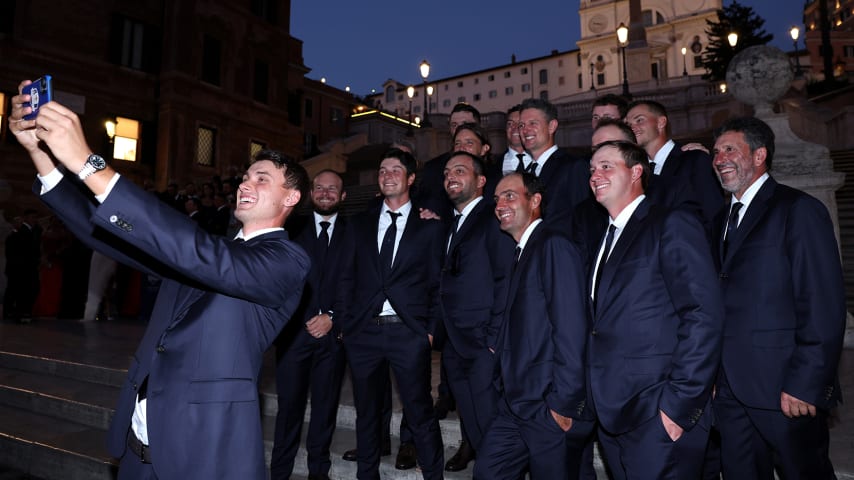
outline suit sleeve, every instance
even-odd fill
[[[693,151],[694,155],[689,158],[693,163],[692,187],[701,211],[703,224],[707,233],[711,232],[713,223],[715,217],[724,205],[724,197],[712,164],[712,159],[709,154],[701,151]]]
[[[672,211],[664,221],[659,257],[661,270],[670,300],[678,317],[677,343],[672,356],[670,374],[661,396],[659,408],[684,429],[688,430],[694,426],[707,403],[718,367],[722,341],[723,305],[711,254],[709,250],[704,229],[692,214],[682,211]]]
[[[499,229],[497,220],[493,218],[488,227],[487,238],[487,246],[491,264],[493,283],[493,300],[489,323],[485,327],[484,337],[487,347],[496,349],[498,338],[506,307],[511,273],[514,256],[514,242],[510,236]]]
[[[828,408],[837,396],[837,365],[841,354],[846,320],[846,310],[842,270],[832,223],[824,205],[814,198],[804,195],[794,202],[787,221],[785,243],[791,270],[792,292],[796,318],[795,347],[784,382],[783,390],[794,397],[820,407]]]
[[[583,269],[583,260],[578,250],[569,239],[561,235],[553,235],[545,243],[540,268],[544,273],[542,281],[547,304],[548,320],[551,324],[553,348],[551,389],[545,394],[545,400],[548,407],[563,416],[578,419],[587,419],[584,415],[586,402],[585,364],[588,321],[584,294],[586,290]]]

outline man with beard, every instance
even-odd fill
[[[492,200],[484,199],[483,192],[486,182],[485,167],[480,156],[463,151],[453,153],[445,167],[445,189],[455,208],[455,216],[449,231],[445,258],[440,284],[440,297],[447,340],[442,352],[442,362],[446,369],[450,389],[456,401],[461,420],[463,441],[457,453],[446,464],[445,471],[459,471],[465,469],[475,454],[497,409],[498,395],[491,383],[494,364],[493,351],[501,322],[514,245],[510,237],[501,232],[493,213]]]
[[[305,443],[308,456],[308,478],[312,480],[326,480],[331,466],[329,450],[335,428],[341,383],[344,371],[345,359],[339,336],[342,328],[334,321],[340,289],[341,272],[352,267],[353,248],[352,229],[346,219],[338,215],[339,205],[346,197],[341,176],[333,170],[323,170],[314,177],[310,194],[314,210],[308,218],[302,218],[302,226],[288,223],[288,228],[295,236],[295,240],[309,255],[312,264],[299,308],[294,315],[294,321],[288,324],[277,340],[277,360],[276,375],[278,409],[271,462],[271,479],[284,480],[290,478],[299,446],[308,393],[311,388],[311,417]]]

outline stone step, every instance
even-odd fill
[[[6,405],[0,405],[0,416],[3,420],[0,430],[0,464],[9,466],[33,476],[49,480],[113,480],[117,470],[115,460],[111,459],[106,450],[104,430]]]

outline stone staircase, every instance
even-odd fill
[[[833,162],[834,170],[846,174],[846,182],[836,193],[839,220],[840,238],[840,246],[843,262],[843,272],[844,276],[848,311],[854,313],[854,150],[830,152]]]

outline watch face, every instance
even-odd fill
[[[104,159],[100,156],[96,154],[88,156],[87,162],[93,166],[97,170],[102,170],[106,167],[106,163]]]

